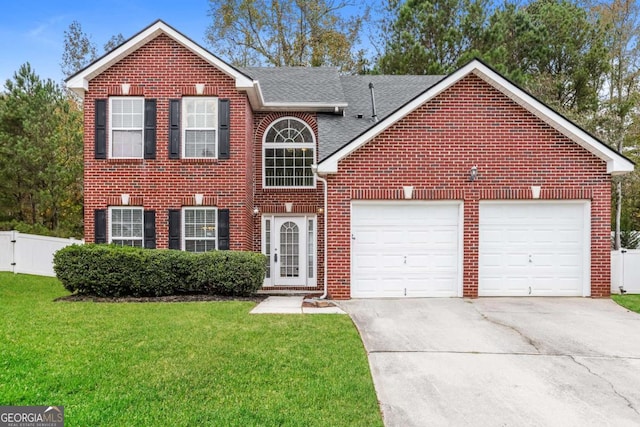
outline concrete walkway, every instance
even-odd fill
[[[347,314],[338,307],[334,306],[322,307],[309,307],[303,306],[304,298],[303,296],[270,296],[255,307],[250,313],[253,314]]]

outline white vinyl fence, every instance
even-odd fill
[[[640,249],[622,249],[621,251],[611,251],[611,294],[617,294],[621,293],[619,287],[622,286],[629,293],[640,294]]]
[[[55,276],[53,268],[53,256],[56,251],[71,244],[83,244],[84,240],[67,239],[35,235],[21,233],[14,231],[5,231],[0,233],[0,271],[10,271],[16,273],[21,273],[48,276]]]

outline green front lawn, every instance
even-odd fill
[[[617,303],[622,306],[630,310],[635,312],[640,313],[640,294],[632,294],[630,295],[612,295],[612,299]]]
[[[382,423],[364,349],[356,330],[348,316],[328,315],[248,315],[254,302],[130,303],[53,302],[54,298],[68,294],[56,279],[0,272],[0,405],[64,405],[66,426],[312,426],[378,426]]]

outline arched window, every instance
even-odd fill
[[[314,187],[315,180],[311,167],[315,160],[315,141],[313,133],[309,126],[299,119],[288,117],[277,120],[269,127],[265,133],[263,144],[264,187]]]

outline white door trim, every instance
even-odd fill
[[[352,285],[354,281],[354,244],[353,240],[354,214],[354,206],[369,206],[384,205],[403,206],[412,205],[410,206],[420,205],[425,207],[442,205],[455,206],[458,208],[457,223],[458,230],[457,243],[457,266],[456,289],[456,297],[463,297],[464,259],[464,204],[462,200],[371,200],[352,200],[350,206],[350,226],[349,230],[350,242],[350,281]],[[350,294],[353,299],[353,288],[351,284]]]
[[[317,283],[317,219],[316,215],[292,215],[266,214],[261,217],[261,249],[263,254],[267,254],[267,248],[271,251],[269,259],[269,268],[268,277],[265,277],[263,287],[283,286],[300,287],[315,287]],[[280,276],[280,268],[282,260],[280,245],[280,228],[286,221],[293,221],[299,228],[299,254],[298,277],[293,278]],[[313,258],[312,265],[312,277],[309,277],[308,252],[310,238],[312,243]],[[270,223],[269,242],[267,240],[267,220]],[[312,229],[308,228],[310,220],[312,223]],[[277,252],[277,263],[275,256]]]

